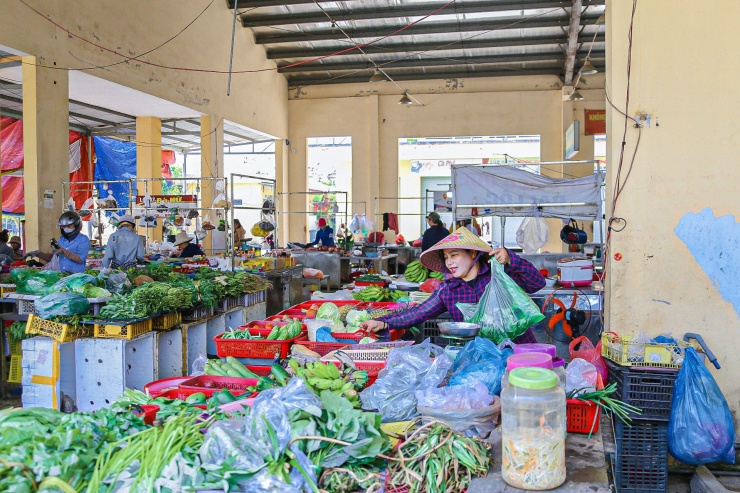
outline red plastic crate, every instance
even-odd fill
[[[271,367],[269,366],[257,366],[245,365],[246,368],[258,376],[269,376],[271,372]]]
[[[268,317],[264,320],[272,322],[277,321],[283,321],[283,315],[279,314],[277,314]],[[294,318],[303,321],[306,317],[306,315],[307,314],[303,313],[299,315],[288,315],[292,318]]]
[[[305,317],[305,312],[300,308],[290,308],[277,313],[276,316],[284,317],[283,316],[287,315],[291,317],[296,317],[300,316]]]
[[[216,345],[216,351],[218,356],[223,358],[229,356],[237,358],[270,359],[274,359],[277,354],[280,359],[286,358],[289,354],[290,348],[294,342],[304,334],[302,334],[294,338],[287,340],[268,340],[222,339],[223,333],[213,338]],[[250,334],[265,336],[269,335],[270,329],[261,329],[249,328]]]
[[[281,326],[287,325],[290,322],[278,320],[258,320],[256,321],[252,321],[244,325],[238,327],[237,330],[254,329],[265,331],[265,334],[260,335],[269,335],[270,329],[276,325]],[[305,324],[301,324],[301,328],[302,332],[307,332],[307,327]],[[271,328],[266,324],[272,324]]]
[[[333,351],[341,348],[346,346],[346,343],[320,342],[313,342],[309,341],[305,336],[295,341],[295,343],[303,346],[310,350],[315,352],[323,356]]]
[[[159,397],[173,400],[175,399],[184,400],[180,398],[179,388],[170,389],[162,393]],[[207,405],[197,405],[193,407],[201,409],[207,409]],[[189,379],[193,377],[188,377]]]
[[[389,284],[385,281],[355,281],[354,283],[356,287],[377,286],[384,287],[388,285]]]
[[[592,402],[586,402],[575,399],[567,399],[566,414],[567,432],[571,433],[586,434],[595,433],[599,431],[600,415],[600,406]]]
[[[355,366],[358,370],[362,370],[367,372],[368,376],[368,381],[365,387],[372,385],[376,380],[380,371],[385,367],[386,361],[379,362],[371,361],[354,361]],[[327,362],[334,363],[337,367],[341,367],[341,362],[332,360]]]
[[[143,392],[149,394],[153,399],[163,394],[167,391],[173,389],[177,389],[181,383],[192,378],[189,376],[182,377],[174,377],[157,380],[144,385]]]
[[[156,415],[160,408],[158,405],[143,405],[139,406],[144,410],[143,416],[141,416],[145,424],[152,426],[156,418]]]
[[[303,302],[292,307],[289,309],[304,309],[308,310],[312,305],[316,305],[320,307],[325,303],[332,303],[339,307],[348,305],[357,306],[363,303],[362,301],[358,300],[315,300]]]
[[[215,393],[227,389],[236,396],[248,393],[246,389],[257,385],[257,380],[255,379],[201,375],[203,376],[194,377],[181,384],[178,389],[178,397],[184,400],[190,395],[200,392],[209,398]],[[206,382],[212,383],[214,387],[204,387]]]

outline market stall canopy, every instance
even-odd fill
[[[603,181],[603,173],[599,172],[582,178],[552,178],[510,166],[492,165],[462,165],[452,167],[452,183],[456,217],[460,219],[469,217],[490,216],[522,217],[532,215],[532,207],[540,207],[542,216],[565,219],[598,219],[601,215],[601,188]]]

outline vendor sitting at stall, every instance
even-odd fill
[[[179,252],[177,256],[181,258],[190,258],[196,256],[205,256],[205,252],[199,248],[196,244],[191,243],[193,239],[186,233],[181,231],[176,235],[174,243]]]
[[[82,226],[82,222],[80,217],[76,212],[70,211],[66,211],[60,217],[58,223],[61,234],[59,240],[52,239],[51,244],[53,252],[58,258],[59,262],[60,271],[68,273],[81,273],[85,271],[87,255],[91,247],[89,238],[85,235],[80,233]]]
[[[325,218],[320,218],[318,221],[318,225],[319,229],[316,233],[315,240],[312,242],[307,244],[306,247],[311,247],[316,245],[320,243],[324,247],[334,247],[334,232],[332,228],[328,224]]]
[[[145,251],[142,239],[134,230],[135,226],[135,219],[130,215],[125,215],[119,219],[118,226],[118,230],[109,237],[104,258],[102,264],[104,268],[125,269],[135,267],[138,261],[143,262],[145,257]]]
[[[9,239],[9,244],[13,249],[13,260],[22,260],[24,256],[23,252],[21,249],[21,240],[20,236],[14,235]]]
[[[431,270],[444,273],[447,280],[425,301],[415,308],[362,323],[362,328],[374,332],[378,332],[381,337],[387,338],[389,329],[408,329],[449,311],[453,320],[459,322],[465,321],[463,315],[455,305],[459,303],[478,303],[491,279],[491,271],[488,263],[491,256],[504,266],[504,271],[527,293],[534,293],[546,285],[545,279],[531,263],[504,248],[499,248],[491,251],[491,247],[466,228],[460,228],[423,253],[420,258],[422,264]],[[537,342],[529,328],[525,333],[513,340],[516,344]]]
[[[421,247],[423,252],[429,249],[450,234],[448,230],[447,230],[444,225],[438,212],[430,212],[426,217],[429,228],[423,234]]]

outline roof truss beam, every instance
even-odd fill
[[[384,69],[434,66],[455,65],[499,64],[508,63],[523,63],[543,61],[561,61],[565,58],[561,52],[547,52],[549,53],[496,55],[471,57],[445,57],[435,58],[431,57],[411,58],[380,62],[364,61],[326,64],[318,63],[306,64],[293,67],[279,68],[278,71],[282,73],[318,71],[333,71],[374,69],[376,65]],[[605,58],[605,51],[592,51],[592,59]]]
[[[566,50],[566,56],[564,68],[564,84],[568,86],[572,84],[577,51],[578,51],[578,40],[581,30],[582,0],[572,0],[572,5],[570,15],[570,20],[568,40],[568,44]]]
[[[308,13],[247,15],[241,17],[243,27],[293,25],[313,23],[328,23],[332,22],[380,19],[406,17],[422,17],[445,6],[448,2],[439,1],[420,4],[409,4],[396,6],[392,8],[349,8],[344,10],[326,9],[326,13],[320,11]],[[440,11],[437,15],[463,14],[493,12],[519,11],[524,10],[555,8],[562,7],[565,2],[561,0],[486,0],[473,3],[455,3]]]
[[[495,30],[558,27],[569,26],[571,21],[569,17],[559,16],[545,18],[523,19],[502,19],[483,21],[466,22],[450,21],[431,23],[420,23],[410,27],[397,36],[468,32],[486,32]],[[268,44],[328,40],[347,39],[341,29],[321,29],[302,32],[280,32],[255,34],[255,40],[256,44]],[[404,26],[396,25],[392,26],[373,27],[367,28],[343,29],[346,34],[353,39],[384,37]],[[580,17],[583,23],[595,23],[600,15],[589,15]]]
[[[470,40],[443,42],[432,42],[383,45],[379,43],[364,47],[363,50],[367,55],[380,54],[423,52],[445,50],[465,50],[495,48],[518,46],[558,45],[567,43],[567,36],[544,36],[522,37],[521,36],[480,40],[475,39]],[[325,48],[282,48],[267,50],[267,59],[284,59],[313,58],[331,55],[340,50],[335,47]],[[594,36],[583,36],[579,39],[579,43],[591,42]],[[596,43],[605,42],[605,37],[602,33],[596,36]],[[335,56],[357,55],[357,51],[342,52]]]

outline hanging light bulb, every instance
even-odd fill
[[[413,103],[413,101],[409,98],[407,90],[406,92],[405,90],[404,94],[400,100],[399,100],[398,104],[407,105],[412,105]]]
[[[570,96],[569,101],[581,101],[585,99],[585,97],[576,89]]]
[[[369,80],[369,82],[385,82],[388,80],[384,73],[380,71],[380,70],[377,66],[374,71],[374,73]]]

